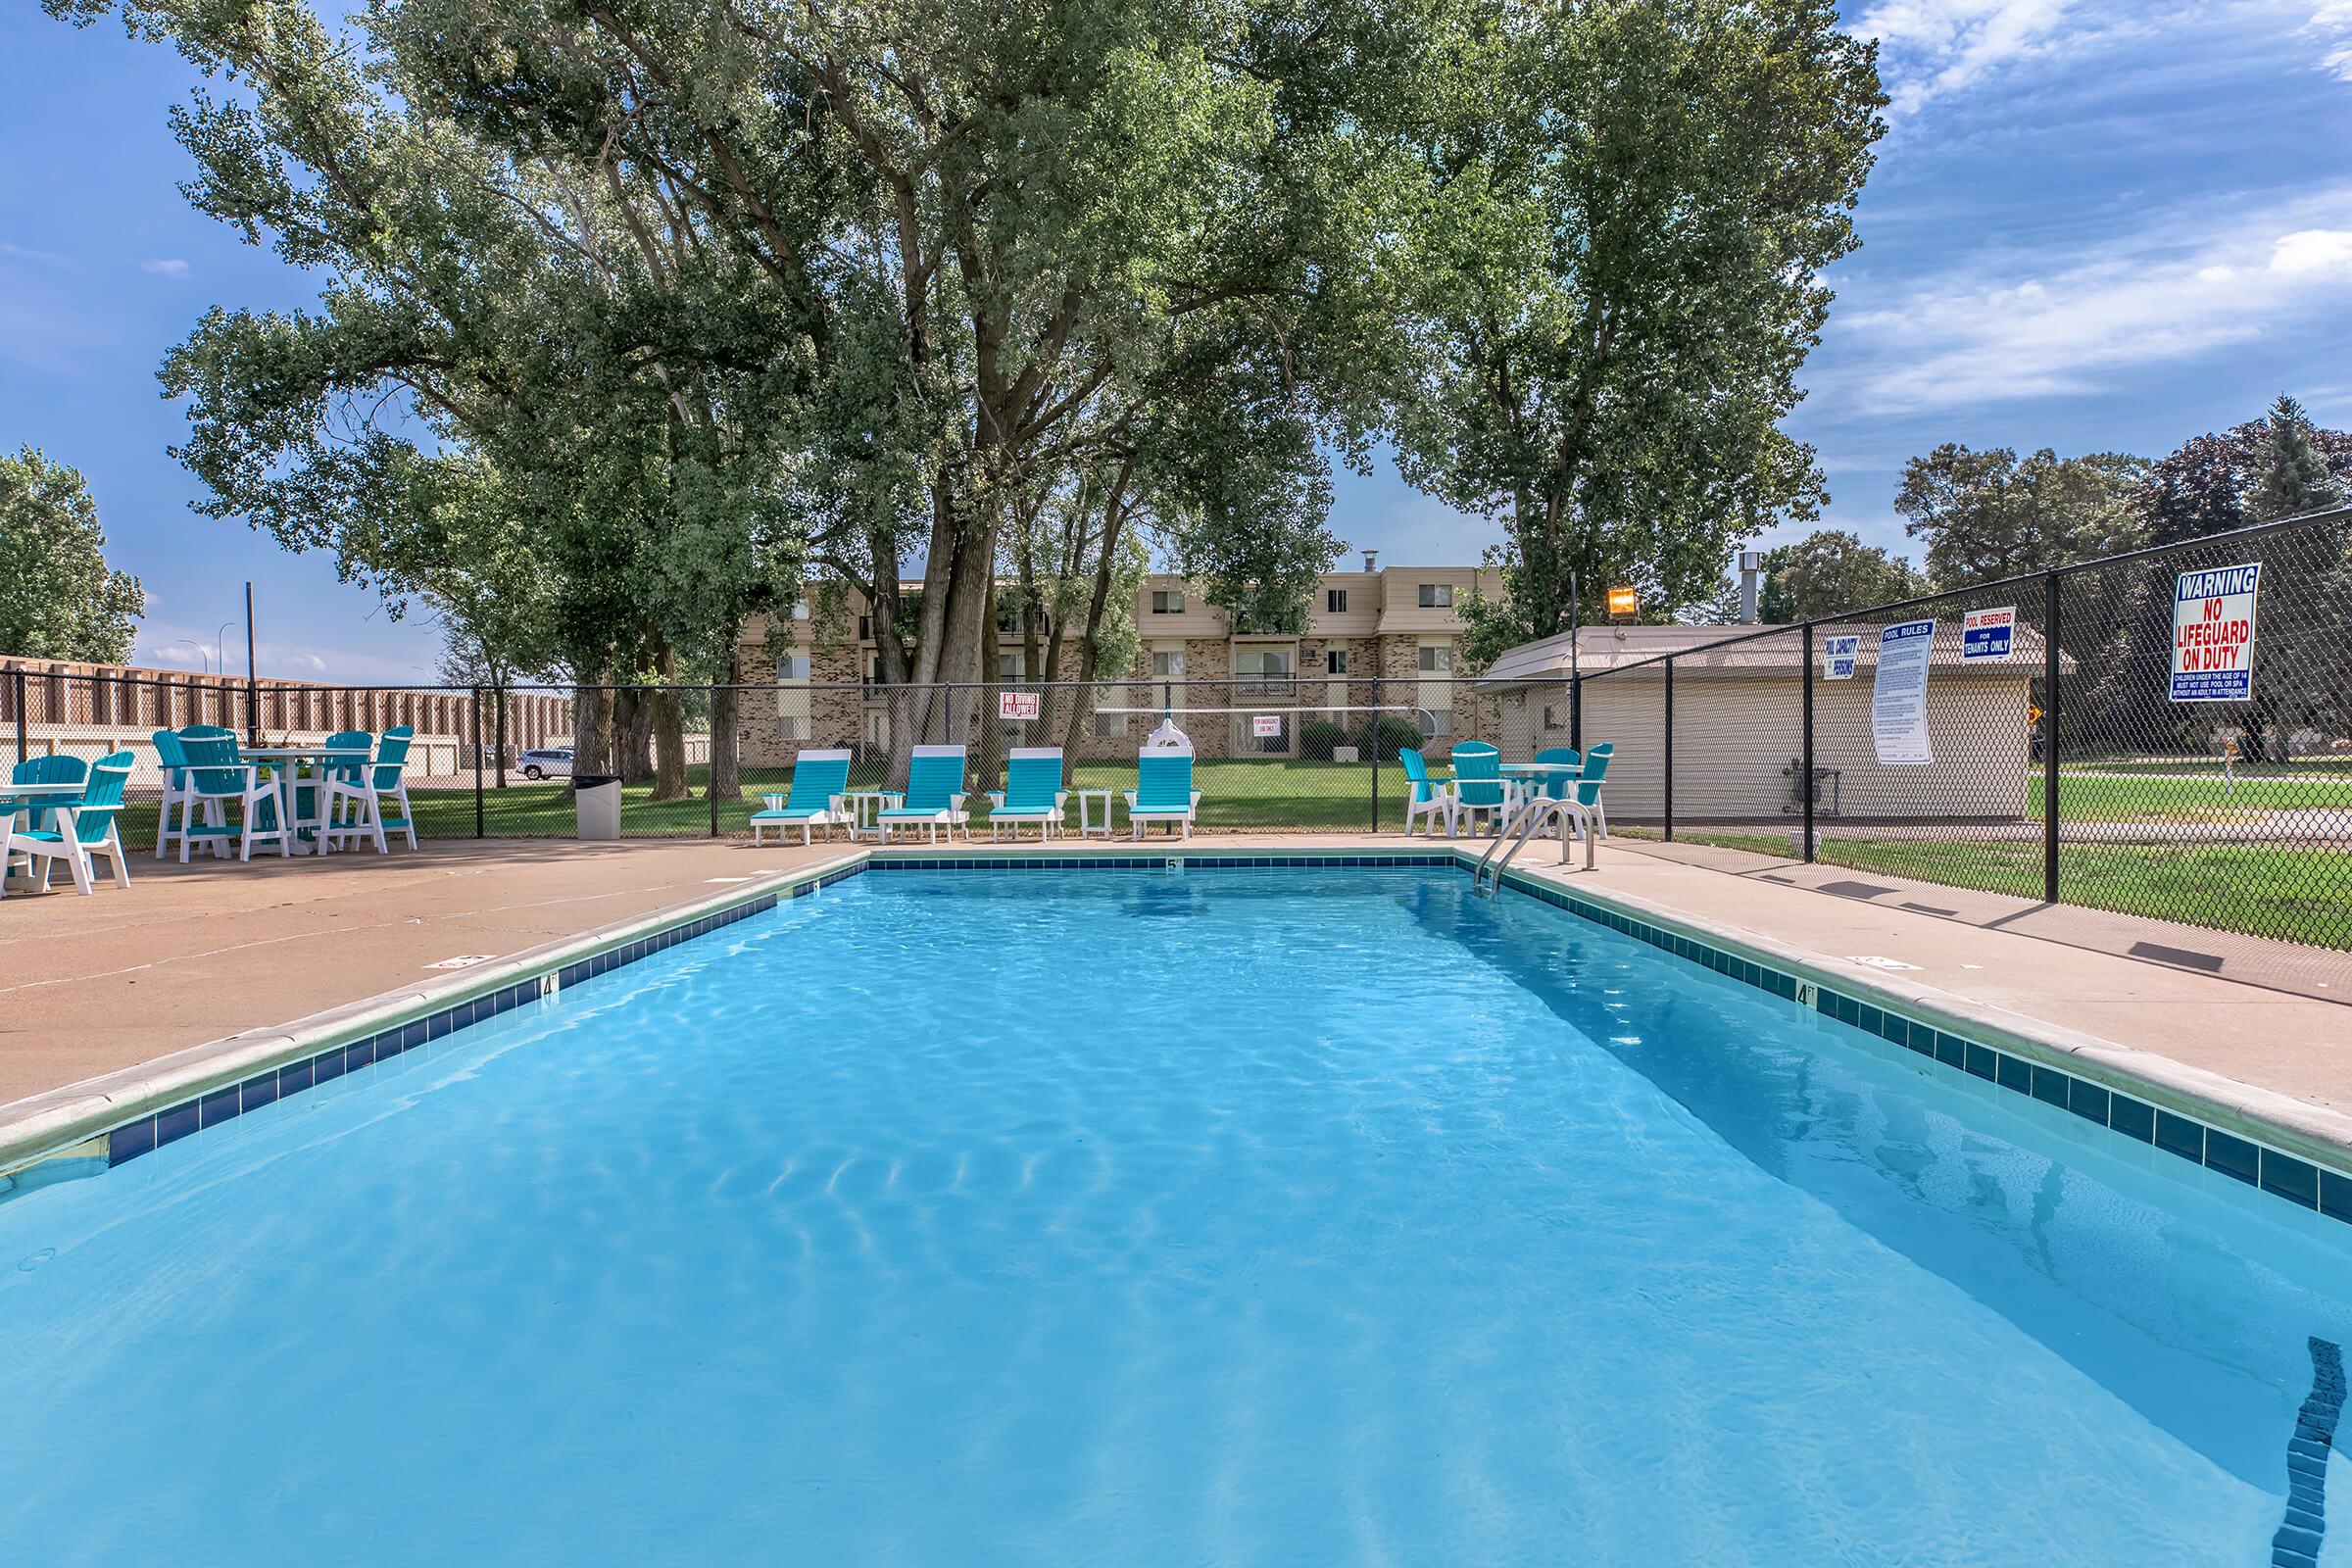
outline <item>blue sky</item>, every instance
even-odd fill
[[[1826,521],[1901,548],[1891,501],[1902,461],[1941,442],[2163,454],[2189,436],[2255,416],[2278,390],[2293,391],[2324,423],[2352,425],[2352,0],[2171,4],[2082,0],[1858,0],[1844,10],[1850,26],[1882,39],[1891,126],[1859,211],[1864,247],[1833,273],[1838,299],[1789,429],[1819,449],[1833,495]],[[317,284],[190,210],[175,189],[188,171],[164,119],[196,78],[172,51],[129,43],[112,24],[75,31],[19,4],[0,26],[0,446],[32,444],[84,471],[101,509],[117,564],[142,576],[153,604],[136,648],[140,662],[196,668],[230,620],[231,666],[242,667],[242,583],[255,580],[264,673],[389,683],[427,679],[440,644],[431,626],[390,620],[367,593],[337,584],[330,561],[289,557],[259,534],[186,510],[198,487],[166,453],[184,425],[153,379],[160,359],[211,305],[290,308],[313,299]],[[1385,466],[1372,479],[1341,475],[1335,532],[1397,564],[1472,560],[1491,531],[1413,493]]]

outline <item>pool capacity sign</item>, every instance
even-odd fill
[[[2255,563],[2227,567],[2181,572],[2177,579],[2173,630],[2173,662],[2169,696],[2172,702],[2241,701],[2250,700],[2257,593],[2262,564]]]
[[[1926,619],[1886,626],[1881,629],[1872,704],[1873,739],[1879,762],[1890,765],[1925,765],[1935,761],[1927,722],[1927,689],[1936,621]]]

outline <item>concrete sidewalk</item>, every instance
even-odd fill
[[[251,863],[133,861],[134,888],[0,901],[0,1102],[66,1085],[245,1030],[277,1024],[429,978],[433,963],[466,954],[497,956],[711,895],[732,881],[837,858],[846,846],[755,848],[745,841],[685,840],[588,845],[558,841],[467,841],[405,853]],[[1560,867],[1551,846],[1531,846],[1520,867],[1595,897],[1784,951],[1855,987],[1900,990],[1934,1005],[2023,1034],[2084,1036],[2343,1116],[2352,1116],[2352,1006],[1965,921],[1758,877],[1623,839],[1602,847],[1596,871]],[[1213,835],[1181,846],[1154,838],[1152,851],[1326,850],[1359,854],[1429,845],[1394,836]],[[1104,841],[1062,840],[1043,852],[1102,855]],[[2127,921],[2110,934],[2127,942],[2138,928]]]

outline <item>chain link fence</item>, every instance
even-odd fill
[[[1613,767],[1607,792],[1612,822],[1660,839],[1741,850],[1785,859],[2338,951],[2352,951],[2352,513],[2338,512],[2056,569],[1790,627],[1738,632],[1690,652],[1598,661],[1582,674],[1584,736],[1638,754],[1655,749],[1658,768]],[[1861,882],[1838,886],[1861,897],[1897,891]]]
[[[2352,952],[2352,511],[2340,511],[1786,627],[1588,629],[1573,677],[1480,682],[1437,672],[1361,672],[923,686],[812,682],[677,687],[341,687],[18,662],[0,669],[0,742],[24,757],[129,752],[137,760],[122,827],[132,848],[152,847],[160,782],[151,731],[215,723],[258,746],[318,744],[334,733],[414,726],[409,786],[420,837],[569,837],[576,831],[570,773],[619,774],[625,837],[743,834],[765,796],[787,796],[800,751],[848,750],[854,794],[900,786],[910,746],[928,741],[964,745],[976,828],[1013,748],[1058,747],[1066,756],[1072,827],[1114,822],[1146,736],[1172,721],[1194,744],[1202,831],[1396,832],[1409,788],[1396,753],[1413,746],[1440,771],[1458,741],[1491,741],[1515,760],[1551,749],[1613,743],[1604,802],[1612,827],[1633,836],[1743,851],[1792,864],[1821,863],[1878,876]]]

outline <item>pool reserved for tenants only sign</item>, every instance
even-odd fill
[[[2170,700],[2174,702],[2245,701],[2250,699],[2257,593],[2262,565],[2256,563],[2180,573],[2176,586]]]

